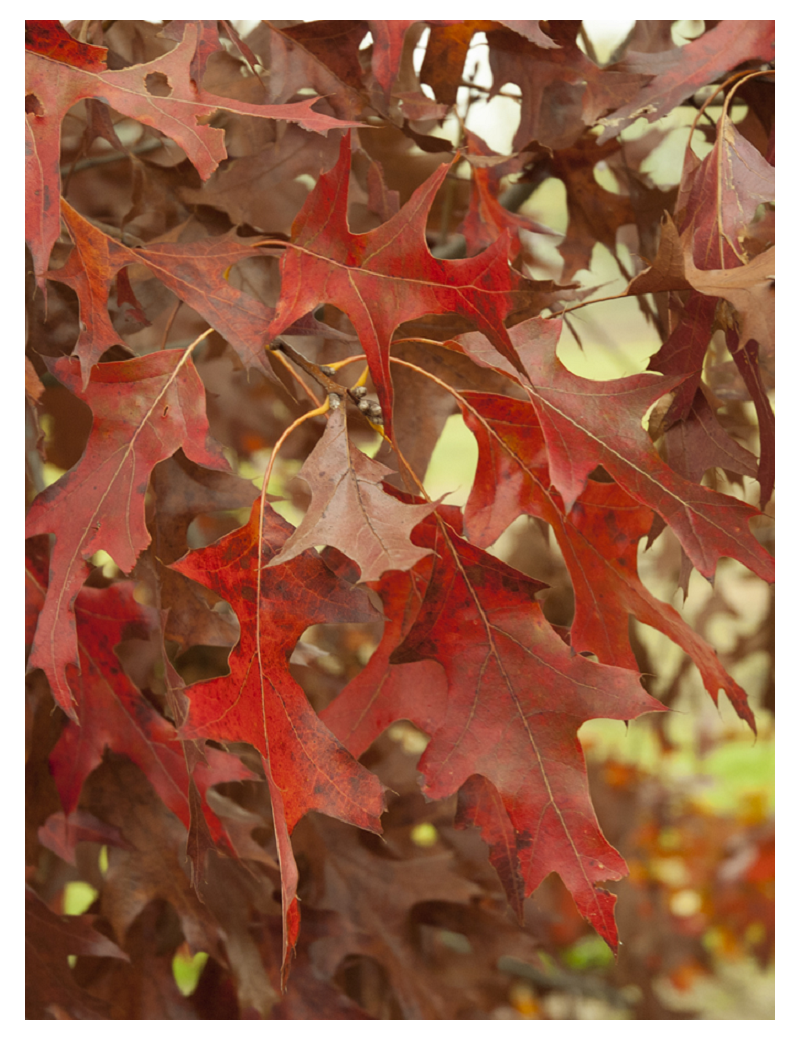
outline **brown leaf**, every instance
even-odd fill
[[[381,486],[383,480],[391,471],[358,450],[348,438],[346,413],[344,404],[330,413],[325,433],[297,476],[305,480],[311,490],[312,500],[304,519],[270,563],[270,567],[286,563],[307,549],[320,544],[334,545],[359,565],[361,581],[377,581],[386,570],[409,570],[426,552],[411,544],[410,532],[435,505],[408,506],[385,494]]]

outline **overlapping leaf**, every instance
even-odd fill
[[[273,316],[273,310],[252,296],[233,287],[225,276],[231,265],[255,255],[252,246],[234,235],[209,238],[190,243],[157,243],[137,249],[126,247],[93,225],[62,200],[62,212],[75,246],[63,268],[48,272],[48,279],[65,283],[74,289],[80,302],[82,329],[75,347],[80,360],[85,386],[90,369],[110,346],[121,340],[110,321],[108,311],[109,290],[114,276],[127,265],[141,263],[182,300],[195,309],[237,350],[246,366],[268,370],[261,344],[264,329]]]
[[[476,257],[462,260],[438,260],[432,256],[425,240],[425,222],[433,199],[450,168],[444,164],[415,193],[397,215],[370,233],[355,235],[348,229],[347,210],[351,145],[347,136],[341,146],[339,160],[332,171],[322,174],[292,228],[292,243],[282,260],[282,291],[268,335],[271,340],[322,302],[333,303],[345,312],[353,323],[367,357],[390,435],[392,431],[392,389],[389,361],[390,338],[399,324],[430,313],[458,313],[476,324],[513,365],[517,359],[503,321],[514,308],[514,292],[522,289],[535,290],[535,283],[528,282],[508,266],[508,236],[501,236],[494,245]]]
[[[650,74],[657,68],[659,72],[631,100],[598,122],[605,127],[600,143],[618,134],[638,117],[645,116],[650,123],[662,117],[703,86],[713,82],[723,73],[749,60],[773,61],[775,50],[775,21],[723,21],[679,49],[662,52],[660,61],[654,63],[653,54],[629,53],[615,68],[620,70]]]
[[[417,566],[430,569],[422,605],[415,587],[423,576],[419,574],[405,587],[410,610],[401,627],[408,633],[387,662],[393,666],[429,659],[445,668],[446,686],[422,688],[409,674],[403,686],[398,678],[393,685],[395,718],[408,718],[432,737],[419,763],[426,795],[436,799],[454,794],[474,773],[486,778],[496,790],[506,819],[505,836],[514,835],[513,859],[528,896],[552,870],[558,871],[583,914],[614,949],[617,943],[613,914],[614,897],[598,887],[602,881],[622,877],[626,864],[603,838],[591,808],[582,755],[576,735],[581,724],[591,717],[632,718],[646,711],[660,710],[662,706],[643,691],[634,672],[591,662],[570,650],[547,622],[533,596],[542,586],[461,539],[452,529],[429,518],[416,531],[419,542],[434,549],[435,557]],[[353,720],[351,696],[347,687],[340,696],[345,708],[329,708],[325,719]],[[375,683],[384,720],[390,706]],[[359,723],[352,727],[358,745],[362,740]],[[358,683],[357,699],[363,701],[366,688]],[[394,643],[398,635],[396,621],[388,637]],[[471,822],[483,822],[477,809]]]
[[[25,892],[26,956],[26,1017],[41,1018],[48,1014],[79,1019],[102,1019],[107,1017],[109,1007],[107,1002],[91,995],[76,983],[68,961],[68,956],[78,954],[95,957],[128,959],[127,954],[118,945],[92,927],[97,915],[61,916],[56,914],[27,886]]]
[[[392,471],[362,453],[348,438],[345,407],[340,407],[330,413],[324,435],[307,459],[298,475],[306,481],[312,492],[311,504],[301,524],[269,564],[274,566],[286,563],[307,549],[322,544],[333,545],[349,556],[360,568],[362,581],[376,581],[387,570],[408,570],[426,553],[410,543],[410,532],[434,507],[430,505],[405,505],[384,493],[380,482]]]
[[[198,44],[198,26],[187,22],[182,40],[171,52],[151,62],[120,70],[100,69],[97,57],[79,64],[80,56],[70,52],[71,65],[62,60],[60,50],[51,56],[32,49],[26,50],[26,166],[27,216],[26,239],[32,251],[37,279],[42,286],[51,250],[59,232],[59,174],[61,122],[68,109],[84,98],[97,97],[114,109],[164,133],[182,147],[202,177],[206,180],[227,154],[224,143],[224,131],[202,122],[220,110],[262,118],[290,120],[318,133],[351,125],[313,111],[314,98],[288,105],[256,105],[211,95],[190,77],[190,66]],[[164,98],[149,89],[149,83],[166,79],[170,93]],[[37,31],[35,22],[28,34],[35,38]]]
[[[635,499],[659,514],[673,530],[695,567],[706,577],[712,577],[719,557],[728,556],[739,560],[767,581],[774,580],[774,563],[768,552],[760,545],[749,530],[749,522],[758,512],[743,502],[691,482],[668,469],[640,424],[650,405],[679,384],[680,378],[661,378],[646,374],[599,382],[585,379],[569,372],[555,355],[561,321],[534,318],[512,329],[512,338],[530,381],[526,385],[544,435],[547,448],[550,478],[562,497],[565,510],[570,511],[583,490],[589,473],[599,464]],[[461,339],[463,349],[476,360],[511,373],[509,366],[480,335],[472,334]]]
[[[287,973],[300,922],[296,891],[298,874],[288,836],[298,820],[312,809],[378,833],[384,795],[379,780],[356,762],[314,713],[303,691],[289,674],[288,658],[306,627],[317,622],[371,620],[375,615],[367,600],[343,580],[335,577],[315,552],[309,551],[287,564],[267,568],[292,529],[267,505],[256,500],[248,524],[213,545],[193,552],[174,565],[176,570],[208,586],[235,605],[241,626],[241,640],[228,660],[232,674],[189,688],[190,711],[181,733],[187,737],[250,742],[261,754],[270,791],[283,888],[284,934],[283,976]]]
[[[252,774],[236,757],[212,748],[205,751],[206,762],[190,776],[174,726],[154,709],[124,672],[113,648],[126,637],[147,637],[156,623],[155,611],[135,602],[133,583],[122,582],[105,589],[85,588],[79,595],[75,604],[81,672],[74,686],[81,725],[69,721],[49,759],[64,810],[68,815],[76,808],[85,778],[101,763],[105,749],[129,756],[148,778],[163,802],[189,829],[191,825],[190,782],[200,783],[201,807],[213,841],[222,840],[223,832],[219,820],[204,800],[205,791],[213,784],[254,778]]]
[[[645,82],[645,77],[637,72],[600,69],[577,45],[578,22],[550,22],[546,36],[539,31],[523,30],[512,22],[514,31],[503,29],[487,33],[492,81],[491,96],[496,95],[507,82],[516,83],[521,91],[520,121],[512,146],[519,151],[533,140],[550,149],[566,147],[573,144],[588,125],[630,96],[631,91]]]
[[[94,424],[81,462],[38,496],[28,512],[26,536],[56,532],[46,600],[39,619],[28,668],[42,667],[58,703],[73,720],[77,718],[68,672],[79,668],[73,603],[84,581],[84,561],[103,548],[124,572],[129,572],[151,539],[145,524],[145,497],[152,468],[181,447],[192,460],[214,469],[229,470],[225,457],[209,436],[203,385],[185,352],[171,350],[124,362],[110,363],[94,367],[87,390],[82,389],[78,360],[63,358],[51,363],[52,374],[93,409]]]
[[[628,632],[628,615],[665,633],[692,657],[701,673],[708,692],[716,702],[719,690],[723,688],[740,716],[754,728],[755,722],[744,691],[724,670],[712,648],[685,623],[673,606],[658,601],[642,584],[637,573],[637,545],[650,529],[653,512],[629,496],[619,485],[589,481],[571,510],[565,514],[560,496],[551,489],[545,441],[532,404],[492,395],[464,393],[464,419],[478,440],[479,456],[478,468],[465,515],[466,529],[475,545],[490,546],[520,513],[539,517],[551,525],[569,571],[575,595],[575,612],[570,641],[574,651],[595,653],[601,662],[633,669],[637,667]]]

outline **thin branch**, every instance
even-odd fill
[[[124,152],[114,151],[96,156],[91,156],[72,164],[65,164],[60,167],[60,174],[64,177],[83,170],[117,162],[126,159],[153,151],[164,147],[164,141],[150,139]]]

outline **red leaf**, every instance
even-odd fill
[[[67,959],[69,955],[74,955],[129,960],[128,955],[113,942],[92,927],[97,915],[61,916],[53,913],[41,899],[26,886],[25,893],[26,975],[26,1017],[37,1019],[64,1016],[85,1019],[100,1019],[108,1017],[109,1006],[106,1001],[94,996],[77,984]]]
[[[333,170],[322,174],[292,227],[292,243],[282,260],[282,290],[274,319],[267,333],[270,340],[322,302],[333,303],[345,312],[353,323],[367,357],[385,418],[387,433],[392,436],[392,387],[389,362],[390,338],[399,324],[427,314],[454,312],[471,319],[505,357],[516,365],[516,355],[503,322],[514,306],[512,292],[531,285],[508,266],[509,236],[503,235],[481,255],[463,260],[435,260],[425,242],[425,222],[435,195],[450,168],[444,164],[415,193],[397,215],[373,231],[357,235],[350,233],[347,216],[350,151],[349,134],[342,142],[339,159]]]
[[[744,691],[725,671],[712,648],[685,623],[674,607],[659,601],[642,585],[637,572],[637,551],[640,540],[650,530],[653,512],[633,499],[619,485],[589,481],[571,511],[565,514],[560,496],[551,488],[544,438],[532,404],[492,395],[463,392],[465,421],[478,440],[479,452],[478,470],[465,513],[465,526],[474,544],[490,546],[517,516],[524,513],[543,519],[552,526],[571,578],[575,595],[575,614],[569,643],[576,652],[593,652],[601,662],[636,670],[637,664],[629,642],[628,615],[666,634],[693,659],[714,702],[723,688],[739,715],[755,730],[755,722]]]
[[[497,166],[483,167],[476,162],[471,162],[472,186],[468,211],[459,229],[464,234],[470,256],[490,245],[504,232],[508,230],[512,238],[512,248],[519,249],[519,229],[548,235],[555,234],[551,230],[522,215],[506,210],[497,198],[503,172],[508,173]],[[470,156],[491,156],[495,155],[479,136],[467,130],[466,135]],[[513,167],[518,163],[508,164]],[[500,162],[502,157],[496,156]]]
[[[775,21],[723,21],[701,36],[680,48],[662,52],[659,63],[663,71],[658,74],[627,103],[599,122],[606,128],[600,140],[601,144],[618,133],[636,119],[644,115],[651,124],[674,109],[701,87],[713,82],[722,74],[749,60],[773,61],[775,56]],[[615,68],[632,72],[652,73],[657,66],[653,54],[629,54]]]
[[[563,498],[565,511],[570,511],[583,490],[589,473],[599,464],[635,499],[659,514],[674,531],[695,567],[706,577],[713,577],[717,560],[724,555],[738,560],[769,582],[774,580],[774,561],[749,530],[748,523],[758,512],[746,503],[685,480],[664,464],[640,423],[649,406],[681,382],[679,377],[668,379],[645,374],[607,381],[592,381],[569,373],[555,354],[561,327],[560,320],[534,318],[515,327],[510,334],[531,381],[525,384],[537,414],[547,447],[550,478]],[[464,351],[476,361],[517,375],[480,335],[460,337]]]
[[[521,92],[520,124],[513,140],[513,148],[519,151],[533,141],[551,150],[572,145],[581,135],[585,127],[629,97],[631,90],[644,82],[644,76],[635,72],[600,69],[577,45],[578,22],[550,22],[547,36],[529,31],[520,33],[519,25],[511,22],[513,29],[494,30],[487,33],[492,81],[490,97],[497,95],[505,83],[517,83]]]
[[[408,570],[427,553],[411,544],[410,531],[434,508],[434,504],[413,506],[403,504],[383,491],[381,481],[392,471],[364,454],[348,439],[345,407],[340,407],[329,414],[325,433],[297,475],[305,480],[312,492],[312,501],[302,522],[271,562],[270,567],[286,563],[307,549],[322,544],[333,545],[349,556],[360,568],[362,581],[375,581],[387,570]]]
[[[741,328],[740,337],[743,344],[753,339],[765,350],[774,352],[775,318],[775,251],[774,246],[746,264],[723,270],[697,270],[690,255],[685,256],[685,266],[687,279],[700,293],[725,299],[735,307],[741,317]]]
[[[150,540],[145,523],[145,497],[152,468],[181,447],[192,460],[215,469],[228,470],[227,462],[208,434],[204,388],[191,361],[182,351],[164,351],[137,359],[94,367],[88,388],[82,391],[78,360],[61,358],[49,365],[59,380],[93,409],[94,422],[84,455],[75,467],[37,496],[28,514],[26,537],[56,531],[46,600],[38,624],[28,668],[42,667],[58,703],[73,720],[77,717],[66,669],[79,666],[73,605],[84,579],[84,560],[103,548],[124,572],[129,572]]]
[[[93,46],[80,42],[70,35],[58,21],[25,21],[25,47],[41,55],[87,71],[102,72],[106,69],[107,48]]]
[[[101,762],[105,749],[124,754],[140,767],[165,804],[189,828],[191,823],[189,771],[174,725],[158,713],[125,674],[113,649],[126,637],[145,637],[157,622],[154,610],[136,603],[133,583],[121,582],[104,589],[84,588],[75,603],[81,672],[73,683],[81,726],[69,721],[49,759],[64,811],[70,815],[77,806],[84,780]],[[206,751],[207,769],[195,772],[203,791],[217,783],[255,778],[236,757],[210,747]],[[224,835],[220,822],[203,799],[202,808],[212,839],[216,842]]]
[[[407,718],[428,732],[438,727],[446,697],[446,685],[443,670],[435,661],[427,660],[397,665],[391,662],[392,654],[402,642],[416,619],[428,584],[432,562],[431,557],[425,557],[410,573],[390,572],[371,586],[380,597],[387,620],[381,641],[364,668],[320,715],[323,720],[354,756],[359,757],[384,730],[399,718]]]
[[[234,288],[224,276],[233,263],[256,256],[253,246],[232,234],[188,243],[157,243],[134,250],[121,244],[98,229],[62,200],[62,212],[75,246],[64,267],[47,273],[48,279],[65,283],[74,289],[79,298],[82,329],[74,349],[79,356],[85,387],[90,369],[110,346],[121,341],[110,321],[107,308],[111,281],[117,272],[131,264],[142,263],[182,300],[204,317],[239,353],[245,365],[270,373],[262,345],[264,329],[274,315],[273,310],[250,295]]]
[[[199,27],[187,22],[182,41],[167,54],[151,62],[119,70],[98,70],[96,57],[87,65],[67,65],[30,48],[26,50],[26,177],[27,211],[26,239],[33,255],[36,278],[42,287],[52,246],[59,234],[59,170],[61,121],[69,109],[82,99],[96,97],[118,111],[160,131],[181,146],[203,179],[207,179],[227,155],[224,143],[224,131],[201,122],[220,110],[263,118],[287,120],[324,134],[329,130],[355,125],[316,113],[311,107],[317,99],[312,98],[290,105],[256,105],[216,96],[201,89],[190,77],[190,64],[198,45]],[[148,77],[165,77],[171,92],[164,98],[148,91]]]
[[[616,898],[598,887],[603,880],[618,879],[627,872],[624,861],[602,836],[592,809],[577,731],[584,721],[597,717],[631,719],[645,712],[665,710],[640,687],[636,673],[591,662],[568,648],[547,622],[533,596],[543,586],[465,542],[444,526],[425,525],[425,539],[436,551],[425,598],[414,626],[391,659],[394,664],[430,658],[444,666],[448,685],[447,701],[418,766],[425,779],[423,790],[430,799],[453,795],[473,774],[480,774],[496,788],[516,837],[516,854],[528,896],[552,870],[559,872],[581,912],[615,951],[618,944],[612,910]],[[477,804],[471,819],[490,825]],[[402,700],[396,707],[397,717],[410,717]],[[501,828],[504,842],[512,828]]]
[[[316,552],[308,551],[288,564],[267,568],[292,529],[268,506],[255,501],[249,523],[213,545],[191,553],[172,567],[209,587],[235,605],[241,626],[241,638],[229,661],[231,675],[189,687],[190,711],[181,735],[192,738],[247,741],[261,753],[270,790],[281,871],[284,920],[283,980],[287,975],[299,925],[296,889],[298,876],[289,836],[297,821],[309,811],[319,811],[368,830],[379,832],[384,790],[377,778],[357,763],[314,713],[305,695],[289,673],[288,658],[305,628],[316,622],[372,620],[375,612],[347,582],[332,575]]]
[[[482,837],[490,850],[490,861],[495,869],[506,893],[509,902],[519,922],[524,922],[524,909],[525,885],[521,870],[516,828],[504,804],[500,791],[488,780],[477,773],[468,778],[459,790],[455,826],[461,828],[471,825],[480,828]]]
[[[76,865],[76,845],[80,842],[91,842],[122,847],[129,847],[118,828],[106,824],[81,809],[68,814],[62,812],[52,814],[39,829],[38,837],[41,844],[72,865]]]
[[[400,60],[402,56],[406,31],[415,22],[412,20],[394,20],[390,21],[368,21],[368,25],[373,37],[372,70],[387,99],[399,70]]]

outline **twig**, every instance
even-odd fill
[[[124,152],[114,151],[96,156],[90,156],[73,164],[65,164],[60,167],[62,177],[87,169],[123,160],[135,155],[144,154],[164,147],[164,141],[150,139]]]

